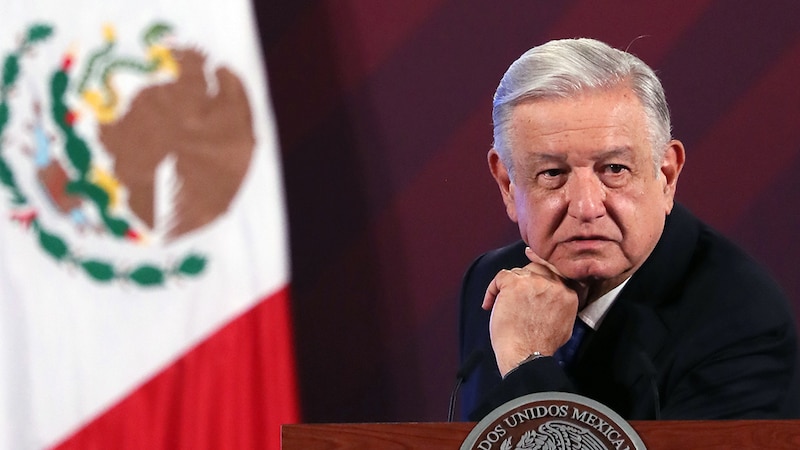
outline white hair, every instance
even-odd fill
[[[644,107],[655,168],[660,165],[667,144],[671,138],[670,114],[661,82],[650,67],[634,55],[611,47],[592,38],[554,40],[533,48],[526,52],[510,66],[502,78],[494,96],[493,107],[494,145],[513,180],[513,163],[508,141],[508,128],[513,108],[522,101],[556,97],[565,98],[574,97],[588,90],[605,89],[628,85]]]

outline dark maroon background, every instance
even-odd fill
[[[457,364],[457,296],[462,272],[476,255],[518,238],[516,229],[508,220],[484,160],[491,141],[490,105],[492,93],[506,67],[526,49],[552,38],[590,36],[632,51],[654,67],[662,77],[674,117],[674,135],[685,142],[689,158],[678,188],[678,199],[768,265],[797,306],[800,302],[800,283],[794,273],[798,254],[800,143],[800,1],[692,1],[417,0],[255,1],[280,133],[291,231],[293,303],[304,422],[444,421]]]

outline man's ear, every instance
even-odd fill
[[[674,202],[678,179],[685,162],[685,150],[683,144],[677,140],[671,140],[667,145],[662,163],[660,168],[661,174],[664,178],[664,183],[663,187],[665,197],[666,213],[671,212]]]
[[[508,170],[496,149],[492,148],[488,153],[487,158],[490,171],[500,190],[506,209],[508,217],[514,222],[517,223],[517,215],[514,198],[515,194],[515,187],[510,178]]]

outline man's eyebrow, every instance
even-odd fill
[[[597,159],[601,160],[606,159],[617,157],[629,157],[633,155],[633,150],[628,146],[623,146],[619,147],[615,147],[601,152],[597,155]]]
[[[524,162],[530,164],[534,164],[554,162],[562,162],[567,159],[567,155],[563,154],[551,153],[544,153],[536,152],[532,153],[526,154],[524,158]]]

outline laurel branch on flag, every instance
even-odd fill
[[[121,269],[103,258],[83,258],[73,252],[65,238],[50,230],[39,220],[35,205],[31,204],[17,182],[14,173],[4,155],[4,135],[12,114],[8,99],[9,94],[19,80],[22,59],[37,44],[49,38],[53,32],[53,28],[42,23],[30,26],[16,49],[5,56],[2,68],[2,80],[0,84],[0,181],[9,193],[14,219],[34,232],[42,249],[57,261],[81,268],[90,278],[99,282],[128,281],[141,286],[161,286],[169,279],[179,277],[196,277],[206,269],[207,260],[204,256],[194,253],[187,254],[170,267],[147,263],[136,264],[132,269]],[[63,98],[71,81],[68,71],[72,62],[68,55],[54,72],[50,82],[51,106],[52,118],[64,138],[66,158],[70,164],[74,175],[70,177],[66,185],[66,193],[80,197],[93,204],[107,230],[117,238],[138,239],[138,234],[124,218],[114,216],[111,211],[109,193],[91,178],[92,154],[87,143],[73,127],[74,116]],[[155,39],[165,31],[164,25],[158,24],[149,29],[145,36],[146,41]],[[113,45],[109,42],[106,47],[95,53],[89,62],[90,66]],[[109,69],[104,72],[103,81],[108,81]],[[136,66],[129,61],[121,61],[121,65]],[[80,83],[81,89],[86,85],[86,76]],[[143,71],[151,70],[151,67],[138,67]]]

